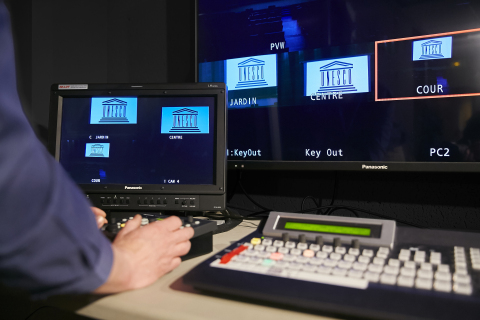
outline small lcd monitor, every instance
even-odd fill
[[[216,211],[225,209],[226,125],[226,92],[224,83],[192,84],[54,84],[51,88],[49,135],[49,149],[75,182],[80,186],[94,205],[103,209],[112,211],[133,210],[166,212],[171,211]]]

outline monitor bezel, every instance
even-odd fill
[[[55,158],[59,162],[59,142],[61,138],[61,131],[62,103],[63,97],[90,97],[94,95],[109,96],[163,96],[167,97],[184,96],[215,97],[215,132],[214,137],[217,152],[214,157],[214,171],[215,175],[213,184],[200,184],[196,185],[180,184],[78,184],[85,193],[148,194],[197,194],[220,195],[225,193],[226,183],[226,95],[225,83],[190,83],[188,84],[70,84],[66,85],[60,84],[53,84],[51,88],[48,149]],[[72,89],[72,87],[82,86],[86,89]],[[129,189],[125,187],[141,187],[141,189]]]
[[[250,160],[227,160],[227,168],[230,170],[242,169],[249,170],[269,170],[292,171],[372,171],[395,172],[480,172],[480,164],[475,162],[446,163],[430,162],[395,162],[351,161],[347,162],[307,161],[272,161]]]

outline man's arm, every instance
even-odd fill
[[[85,196],[62,168],[38,141],[22,110],[17,93],[12,39],[9,24],[9,16],[4,3],[0,0],[0,213],[2,220],[0,227],[0,281],[7,286],[25,289],[38,298],[64,293],[86,293],[96,290],[100,293],[115,292],[146,286],[176,266],[180,261],[178,256],[187,252],[189,247],[188,239],[194,232],[190,229],[178,230],[179,224],[178,218],[140,228],[138,217],[121,233],[112,245],[97,228],[96,219]]]
[[[113,243],[114,262],[108,280],[101,286],[95,290],[95,293],[111,293],[140,288],[150,285],[160,277],[177,267],[181,261],[180,256],[187,254],[190,249],[190,243],[188,240],[192,237],[194,232],[192,228],[187,228],[179,229],[182,224],[181,220],[176,217],[172,217],[141,227],[141,216],[137,215],[133,219],[128,221],[126,225],[118,234]]]

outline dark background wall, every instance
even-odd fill
[[[41,139],[45,142],[48,117],[49,89],[52,83],[161,82],[186,82],[195,80],[194,25],[194,0],[163,1],[91,0],[76,1],[44,0],[40,1],[24,0],[7,1],[11,9],[14,35],[16,41],[19,91],[24,107]],[[420,173],[368,172],[244,171],[241,176],[242,184],[250,195],[263,206],[280,211],[298,211],[301,207],[302,199],[307,196],[313,196],[324,205],[330,204],[336,187],[334,204],[353,206],[379,213],[389,217],[407,221],[420,225],[438,228],[480,230],[480,175],[471,173]],[[231,205],[244,208],[243,213],[262,210],[251,203],[236,184],[239,175],[237,171],[228,171],[228,188]],[[312,200],[306,200],[305,207],[315,206]],[[344,215],[352,215],[348,210],[335,212]],[[374,216],[360,213],[364,218]]]

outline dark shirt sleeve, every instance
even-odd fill
[[[60,166],[48,153],[42,144],[38,141],[21,108],[16,87],[13,46],[8,13],[4,3],[0,0],[0,216],[0,281],[5,285],[26,289],[36,298],[62,293],[84,293],[93,291],[107,280],[113,263],[113,255],[110,243],[97,228],[95,218],[85,197]]]

